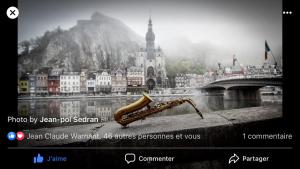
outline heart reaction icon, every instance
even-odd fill
[[[17,132],[17,137],[16,137],[18,141],[22,141],[24,138],[24,133],[22,132]]]

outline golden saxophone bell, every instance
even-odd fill
[[[138,100],[133,103],[130,104],[117,110],[114,114],[114,119],[125,128],[128,124],[138,120],[143,119],[147,116],[160,112],[164,110],[172,108],[172,107],[180,105],[186,102],[187,102],[193,106],[196,111],[200,116],[203,119],[202,113],[199,111],[194,103],[191,99],[177,99],[175,100],[162,103],[159,103],[151,107],[148,105],[153,101],[148,94],[144,93],[142,97]],[[147,109],[141,110],[139,109],[142,109],[147,106]]]

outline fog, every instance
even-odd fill
[[[183,1],[175,0],[93,0],[86,1],[72,0],[53,0],[49,1],[27,0],[20,0],[18,5],[20,12],[18,20],[19,24],[18,31],[19,41],[41,36],[45,31],[53,29],[58,26],[64,29],[68,29],[75,25],[78,19],[89,19],[93,12],[98,11],[106,15],[119,19],[141,36],[144,37],[147,30],[147,23],[150,15],[153,22],[153,29],[156,36],[156,46],[160,45],[168,57],[182,57],[186,58],[197,57],[205,58],[206,63],[210,65],[217,65],[217,62],[228,64],[232,63],[232,58],[235,54],[240,63],[245,65],[250,64],[260,65],[264,60],[264,41],[267,40],[272,51],[275,56],[280,63],[282,55],[282,4],[281,0],[187,0]]]

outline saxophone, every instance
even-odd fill
[[[203,116],[202,114],[197,108],[194,102],[190,99],[186,99],[182,98],[171,101],[163,102],[164,103],[159,103],[151,107],[149,104],[154,101],[150,98],[150,96],[144,93],[142,97],[138,100],[137,101],[119,109],[114,113],[114,119],[120,124],[124,127],[125,127],[130,123],[131,123],[140,119],[144,119],[148,116],[171,108],[182,104],[186,102],[193,106],[193,107],[203,120]]]

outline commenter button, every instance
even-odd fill
[[[165,157],[149,157],[139,156],[139,158],[138,158],[140,162],[173,162],[175,158],[176,157],[163,156]]]

